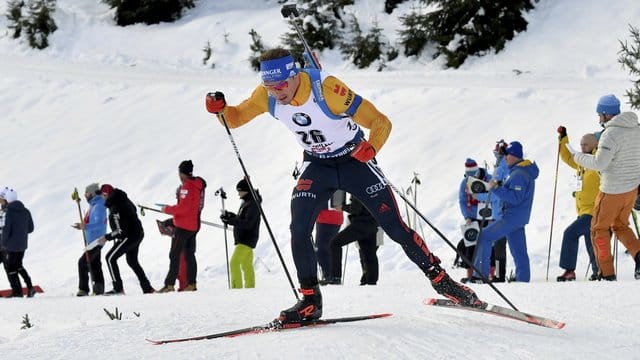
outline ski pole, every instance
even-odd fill
[[[90,280],[93,288],[94,283],[93,280],[93,275],[91,269],[90,260],[90,256],[88,250],[86,250],[87,246],[87,241],[85,232],[84,227],[80,228],[82,235],[84,246],[85,252],[84,250],[85,257],[89,271]],[[71,196],[73,201],[77,203],[78,212],[80,220],[80,224],[84,224],[83,216],[80,204],[81,200],[77,188],[75,188]]]
[[[346,272],[347,261],[349,245],[348,243],[345,248],[345,252],[343,264],[343,269],[342,273],[341,284],[345,284],[344,283]]]
[[[414,203],[417,208],[417,185],[421,185],[421,181],[419,180],[417,176],[419,175],[418,173],[414,172],[414,178],[412,181],[414,184],[414,189],[415,187],[414,194]],[[414,222],[415,226],[419,225],[421,234],[423,238],[425,238],[423,224],[422,226],[422,222],[418,222],[414,215]]]
[[[549,281],[549,275],[550,257],[553,231],[554,219],[557,186],[558,180],[558,173],[560,154],[560,142],[558,145],[556,164],[554,182],[553,198],[552,205],[551,220],[550,229],[549,242],[548,251],[547,264],[545,281]]]
[[[457,249],[445,235],[435,226],[412,204],[410,200],[391,183],[386,177],[378,165],[372,160],[366,162],[370,168],[375,172],[383,183],[384,184],[389,186],[395,193],[399,195],[406,204],[414,210],[423,221],[447,244],[457,253],[460,255],[461,259],[471,267],[476,273],[480,275],[484,282],[488,285],[510,306],[515,310],[519,311],[505,295],[496,288],[494,284],[489,281],[474,265],[464,254],[459,253]]]
[[[631,211],[631,213],[632,217],[636,232],[636,236],[639,237],[640,237],[640,229],[638,224],[638,220],[636,212],[633,208]]]
[[[243,161],[241,157],[236,143],[233,137],[225,117],[222,113],[216,114],[223,124],[227,133],[230,142],[234,150],[235,154],[245,176],[245,180],[247,181],[252,196],[255,201],[273,244],[284,270],[293,292],[297,300],[301,300],[300,299],[288,269],[285,263],[268,221],[267,217],[259,200]]]
[[[591,260],[590,260],[586,269],[584,278],[586,281],[588,277],[588,273],[592,263],[591,264]]]
[[[224,237],[225,247],[226,265],[226,269],[229,289],[231,289],[231,284],[229,266],[228,240],[227,235],[228,226],[225,222],[224,227]],[[223,214],[226,213],[225,205],[224,202],[227,197],[223,187],[221,187],[213,194],[216,196],[220,196],[222,204],[222,210]]]
[[[414,172],[414,176],[411,182],[413,185],[413,202],[417,208],[418,205],[417,202],[417,187],[420,183],[420,181],[417,176],[418,176],[418,173]],[[413,222],[415,227],[417,224],[417,216],[414,211],[414,213]]]
[[[312,67],[320,70],[322,69],[321,65],[318,60],[314,53],[312,52],[296,22],[296,18],[300,15],[298,11],[295,4],[289,4],[287,5],[283,5],[281,12],[282,16],[290,19],[303,45],[304,49],[303,55],[305,59]]]
[[[409,208],[407,204],[405,202],[405,214],[406,212],[407,225],[410,227],[412,227],[411,220],[409,212]],[[408,193],[410,193],[410,187],[407,192]],[[400,188],[402,189],[400,190],[404,192],[404,189]]]
[[[164,214],[161,209],[154,208],[139,204],[137,204],[137,205],[140,210],[140,214],[144,216],[146,215],[145,210],[147,210],[155,212]],[[203,220],[200,220],[201,223],[209,226],[218,228],[222,229],[226,228],[223,225]]]

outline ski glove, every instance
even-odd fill
[[[229,224],[234,225],[233,223],[237,216],[235,213],[227,211],[224,212],[224,213],[220,215],[220,218],[223,223],[229,225]]]
[[[565,137],[567,137],[567,132],[566,127],[562,126],[559,126],[557,130],[558,134],[558,139],[561,140]]]
[[[224,94],[221,92],[217,91],[215,92],[211,92],[206,95],[206,108],[209,113],[217,114],[222,113],[226,105]]]
[[[351,156],[361,162],[365,163],[373,159],[376,155],[376,151],[374,147],[366,140],[362,140],[352,151],[350,154]]]

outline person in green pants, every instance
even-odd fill
[[[239,197],[242,201],[237,214],[227,211],[224,212],[220,217],[225,224],[233,226],[234,241],[235,247],[234,251],[230,260],[230,266],[231,288],[255,288],[255,275],[253,265],[253,249],[256,247],[259,236],[260,221],[260,215],[257,203],[250,193],[248,182],[244,179],[238,182],[236,188]],[[262,201],[257,188],[255,191],[259,201]]]

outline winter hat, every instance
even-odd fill
[[[101,193],[100,192],[100,185],[97,183],[92,183],[88,185],[87,185],[85,189],[85,193],[89,193],[93,195]]]
[[[518,142],[518,141],[514,141],[509,144],[509,145],[506,150],[507,155],[511,155],[520,159],[524,158],[523,157],[523,151],[521,143]]]
[[[497,141],[493,151],[495,156],[498,157],[500,157],[506,154],[506,149],[508,145],[509,144],[502,139],[501,139]]]
[[[192,175],[193,169],[193,164],[191,160],[185,160],[181,162],[179,166],[179,172],[188,175]]]
[[[103,184],[100,189],[100,191],[102,194],[106,194],[108,196],[113,192],[114,188],[112,185],[108,184]]]
[[[5,199],[8,203],[10,203],[17,200],[17,193],[15,190],[5,187],[0,193],[0,198],[1,198]]]
[[[469,175],[475,175],[479,169],[478,165],[476,161],[470,158],[467,158],[464,165],[465,167],[465,173]]]
[[[599,114],[612,115],[616,115],[620,113],[620,101],[613,94],[609,94],[601,97],[597,103],[596,112]]]
[[[238,182],[236,186],[236,190],[239,191],[243,191],[248,192],[250,191],[248,182],[244,178]]]

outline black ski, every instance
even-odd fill
[[[296,323],[288,323],[284,324],[280,321],[276,319],[266,324],[238,329],[229,331],[199,336],[162,340],[157,340],[145,339],[149,342],[155,345],[200,340],[206,340],[225,337],[234,337],[244,335],[279,331],[299,328],[304,327],[320,326],[338,323],[351,322],[387,317],[393,315],[390,313],[383,313],[379,314],[375,314],[359,316],[334,318],[328,319],[321,319]]]
[[[442,299],[428,298],[424,300],[424,304],[428,305],[444,307],[463,310],[467,310],[480,313],[494,315],[506,318],[520,321],[549,328],[558,329],[562,329],[566,323],[534,315],[504,307],[484,302],[481,307],[469,307],[459,305],[448,299]]]

